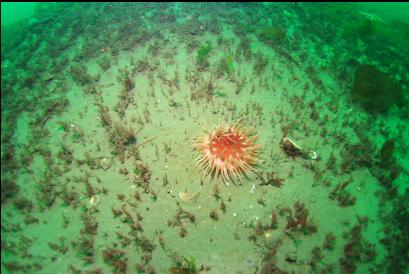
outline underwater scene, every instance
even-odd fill
[[[297,273],[409,273],[409,17],[384,16],[355,3],[31,3],[31,13],[18,20],[1,25],[1,273],[163,273],[178,274],[213,273],[239,274]],[[389,10],[409,11],[409,3],[390,3]]]

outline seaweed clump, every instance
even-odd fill
[[[170,273],[175,274],[194,274],[198,273],[198,271],[195,258],[192,256],[188,258],[183,257],[183,261],[180,260],[176,261],[176,266],[172,266],[169,270]]]
[[[385,212],[383,218],[384,226],[383,230],[385,234],[384,238],[381,241],[387,251],[385,268],[383,271],[387,273],[406,273],[409,266],[409,255],[407,251],[409,246],[409,230],[406,228],[409,221],[409,211],[407,207],[407,203],[409,196],[409,188],[405,192],[392,202],[392,212]]]
[[[350,192],[346,190],[347,186],[353,181],[351,176],[351,178],[350,179],[340,183],[336,185],[336,186],[331,192],[329,196],[330,199],[338,201],[338,205],[342,207],[346,207],[353,206],[356,202],[356,197],[353,196]]]
[[[355,72],[355,77],[351,92],[352,94],[353,100],[360,104],[366,111],[373,113],[378,113],[386,112],[395,104],[400,105],[403,99],[401,86],[395,83],[388,74],[380,71],[375,66],[366,64],[358,67]]]
[[[92,77],[88,74],[88,70],[86,66],[82,64],[77,64],[79,65],[75,65],[71,66],[70,71],[72,77],[75,82],[80,85],[83,86],[87,84],[89,84],[93,81]]]
[[[305,236],[306,235],[310,235],[316,232],[317,228],[315,224],[313,224],[311,218],[308,218],[309,212],[304,203],[298,201],[294,205],[294,212],[289,208],[284,208],[283,211],[288,213],[287,224],[286,229],[293,232],[303,232]]]
[[[344,247],[344,255],[339,260],[339,264],[341,269],[341,273],[352,273],[356,272],[359,263],[367,263],[371,261],[375,258],[376,254],[374,245],[365,239],[362,235],[362,231],[366,223],[364,222],[354,226],[350,232],[350,239]]]
[[[287,38],[286,30],[283,27],[279,26],[271,26],[269,27],[263,28],[258,34],[258,39],[263,42],[270,45],[282,45]]]
[[[18,185],[11,179],[13,178],[2,178],[1,183],[1,204],[5,203],[5,202],[8,198],[12,198],[15,197],[19,189]]]
[[[219,68],[220,73],[226,73],[230,75],[234,72],[235,68],[234,67],[234,56],[231,54],[228,55],[223,57],[222,57],[220,61]]]
[[[18,195],[19,187],[17,184],[17,173],[16,171],[18,167],[16,164],[15,153],[14,147],[10,146],[10,141],[5,138],[3,139],[3,134],[2,136],[1,159],[0,164],[1,162],[1,203],[2,205],[9,199],[13,198]],[[2,114],[2,126],[3,126],[3,112]],[[3,127],[2,128],[2,133],[7,134],[3,131]],[[3,140],[5,144],[3,147]]]
[[[127,150],[130,146],[132,146],[136,147],[137,141],[137,136],[135,131],[130,127],[128,127],[120,122],[114,122],[111,130],[110,137],[111,144],[112,144],[115,150],[115,151],[119,156],[124,157]]]
[[[208,57],[213,48],[212,44],[209,42],[205,44],[201,44],[201,45],[197,52],[197,61],[200,68],[205,68],[209,66]]]
[[[125,273],[127,269],[127,258],[124,258],[125,252],[123,251],[112,248],[106,248],[103,252],[103,258],[104,262],[112,266],[115,273]]]

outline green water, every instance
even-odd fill
[[[1,22],[2,26],[5,25],[10,25],[31,17],[34,13],[34,8],[36,4],[35,2],[27,3],[29,2],[21,2],[17,3],[9,2],[2,2],[1,5]]]
[[[367,3],[363,2],[365,3],[360,3],[359,7],[368,12],[376,14],[382,18],[386,20],[399,20],[406,23],[409,23],[409,12],[408,3],[401,3],[397,2],[393,3],[383,2],[371,2]]]
[[[409,219],[409,46],[409,5],[404,3],[30,3],[2,3],[1,76],[1,273],[404,273],[408,273]]]

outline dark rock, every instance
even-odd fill
[[[381,149],[381,155],[382,159],[384,162],[388,162],[390,161],[393,154],[394,149],[395,145],[395,141],[391,139],[389,140],[387,140],[383,145]]]
[[[356,69],[354,83],[351,91],[354,102],[355,101],[363,107],[366,111],[374,113],[375,112],[387,112],[394,104],[401,105],[403,101],[402,91],[401,86],[395,83],[388,74],[380,71],[375,67],[371,65],[361,65]]]

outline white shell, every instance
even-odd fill
[[[317,160],[319,157],[318,153],[314,151],[309,151],[308,154],[308,159],[315,160]]]
[[[93,206],[97,206],[99,204],[100,200],[99,196],[98,195],[94,195],[90,198],[89,203]]]
[[[184,202],[194,203],[197,202],[200,192],[194,193],[183,192],[179,192],[179,198]]]

